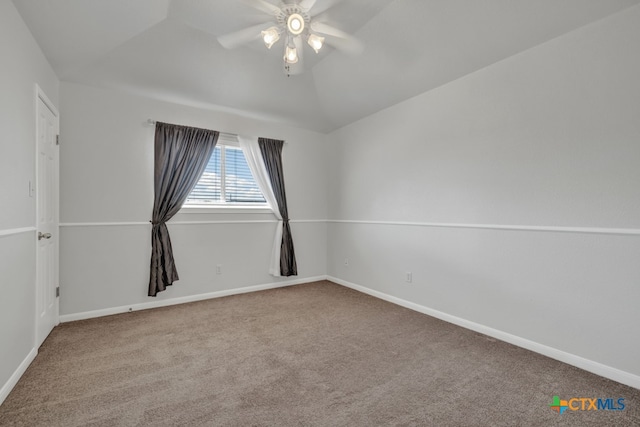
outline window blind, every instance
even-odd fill
[[[230,146],[220,145],[215,148],[205,169],[200,179],[190,194],[185,203],[187,205],[232,204],[262,204],[266,202],[249,168],[243,153],[242,149]]]

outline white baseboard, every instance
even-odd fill
[[[148,302],[108,308],[84,312],[61,315],[59,318],[60,323],[99,317],[130,312],[174,305],[217,298],[233,295],[258,291],[283,287],[313,282],[327,279],[326,275],[310,277],[296,279],[264,284],[207,293],[161,300],[156,300]]]
[[[35,358],[37,354],[37,350],[34,346],[31,350],[26,357],[21,363],[8,380],[2,387],[0,390],[0,405],[3,403],[24,373]]]
[[[338,284],[392,303],[486,335],[517,346],[546,356],[640,390],[640,376],[624,371],[542,344],[486,326],[427,307],[331,276],[323,275],[239,288],[202,294],[149,302],[65,315],[60,316],[60,322],[67,322],[129,312],[192,302],[239,294],[283,287],[323,280],[328,280]],[[36,353],[34,349],[17,370],[0,392],[0,403],[3,401],[34,357]]]
[[[640,390],[640,376],[624,371],[560,350],[517,336],[495,329],[461,318],[408,301],[331,276],[327,276],[327,280],[334,282],[338,284],[395,304],[442,320],[492,337],[497,339],[546,356],[585,370],[595,374]]]

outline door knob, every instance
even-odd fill
[[[39,232],[38,235],[38,240],[46,239],[50,239],[52,237],[51,233],[45,233]]]

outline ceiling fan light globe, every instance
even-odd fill
[[[263,40],[267,48],[269,49],[278,41],[280,37],[278,29],[276,27],[272,27],[268,29],[261,32]]]
[[[307,40],[308,45],[313,48],[316,53],[318,53],[321,48],[322,48],[325,38],[314,34],[310,34]]]
[[[298,62],[298,58],[297,51],[295,47],[286,46],[284,59],[285,63],[290,64],[294,64]]]
[[[297,13],[293,13],[288,17],[287,22],[287,28],[290,33],[294,35],[298,35],[302,33],[304,29],[305,23],[304,19],[301,15]]]

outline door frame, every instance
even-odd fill
[[[35,294],[34,307],[35,317],[34,346],[37,351],[40,346],[47,337],[40,337],[38,305],[39,293],[38,273],[39,263],[38,237],[39,199],[38,194],[41,190],[38,185],[39,171],[39,151],[38,106],[40,101],[52,112],[55,117],[55,125],[56,135],[59,135],[60,127],[60,117],[59,112],[55,105],[46,95],[39,85],[35,83],[35,127],[35,163],[34,180],[32,186],[36,186],[33,195],[35,199],[35,225],[36,231],[34,236],[35,254],[35,273],[34,278]],[[55,182],[52,199],[54,204],[54,225],[53,230],[55,238],[54,245],[54,275],[52,283],[55,284],[54,288],[59,286],[59,192],[59,186],[60,158],[58,150],[55,167]],[[54,326],[59,324],[59,297],[57,295],[54,303]]]

